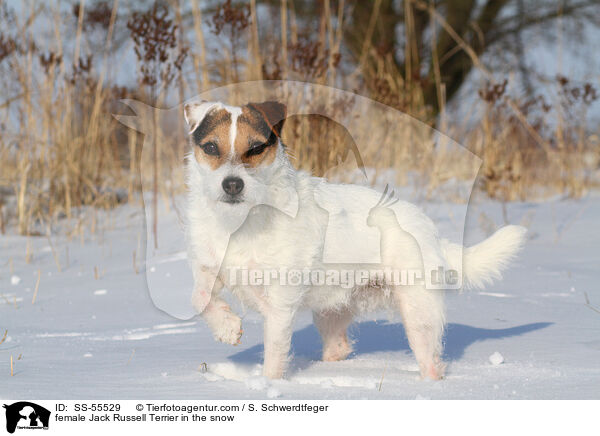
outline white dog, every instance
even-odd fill
[[[465,287],[480,287],[497,278],[525,242],[525,228],[508,225],[480,244],[467,248],[439,238],[433,222],[414,204],[394,201],[369,188],[352,185],[331,184],[292,168],[280,136],[286,113],[285,106],[276,102],[250,103],[242,107],[230,107],[220,103],[200,102],[185,105],[185,116],[190,128],[190,151],[187,156],[186,171],[189,190],[186,218],[189,257],[194,275],[193,304],[212,330],[217,341],[238,345],[242,334],[241,320],[219,295],[225,286],[246,305],[264,316],[264,375],[275,379],[285,375],[295,314],[303,308],[311,309],[323,343],[323,361],[343,360],[352,350],[346,331],[357,313],[385,308],[394,309],[401,314],[409,342],[418,362],[422,376],[437,379],[443,378],[444,368],[441,358],[444,323],[443,288],[431,289],[430,271],[455,271]],[[341,272],[373,270],[373,264],[323,263],[324,248],[335,258],[346,259],[354,253],[359,259],[374,242],[381,252],[374,253],[378,275],[361,274],[362,281],[340,282]],[[259,282],[240,279],[238,273],[249,273],[255,278],[262,272],[303,271],[310,280],[271,275]],[[411,279],[398,282],[396,271],[416,271]],[[332,235],[325,246],[325,233]],[[326,272],[324,279],[313,272]],[[339,219],[329,220],[333,213]]]

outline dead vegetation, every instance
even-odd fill
[[[399,71],[390,48],[375,40],[379,0],[368,10],[357,59],[348,59],[343,37],[348,18],[343,1],[320,0],[321,16],[312,26],[302,25],[294,1],[269,2],[270,23],[277,21],[276,30],[262,28],[255,0],[240,4],[229,0],[211,8],[174,0],[150,4],[139,10],[116,1],[77,2],[69,11],[57,3],[27,2],[19,14],[0,1],[0,69],[2,93],[0,100],[0,233],[12,225],[23,235],[43,235],[58,219],[73,219],[73,233],[80,232],[83,206],[111,208],[122,202],[139,201],[143,179],[152,181],[155,212],[158,197],[170,198],[177,190],[169,171],[181,164],[186,132],[163,132],[155,138],[148,172],[140,170],[142,135],[118,123],[110,114],[127,110],[116,102],[127,97],[160,107],[172,106],[203,91],[231,83],[260,79],[305,81],[351,90],[394,108],[439,129],[483,159],[478,188],[503,201],[532,199],[560,193],[578,197],[597,187],[600,151],[598,134],[586,124],[588,108],[598,99],[595,86],[562,76],[554,78],[555,97],[510,95],[510,78],[495,81],[478,56],[481,51],[472,49],[429,3],[414,1],[415,9],[406,8],[407,24],[404,28],[406,71],[413,71],[415,28],[424,18],[437,23],[436,32],[445,32],[454,51],[465,53],[486,78],[472,104],[479,112],[466,123],[448,119],[445,109],[446,86],[439,74],[433,75],[434,88],[419,77]],[[345,129],[322,116],[291,118],[284,129],[284,138],[297,166],[321,175],[347,155],[353,141]],[[453,171],[437,178],[431,176],[431,163],[440,160],[435,147],[423,147],[416,159],[414,142],[398,143],[392,153],[382,154],[379,140],[359,144],[365,166],[381,172],[393,167],[401,176],[409,172],[428,175],[426,191],[450,179],[468,177],[469,171],[453,161]],[[432,88],[437,93],[436,109],[425,103]],[[441,60],[434,51],[432,60],[434,74]],[[367,130],[371,120],[361,120]],[[344,102],[332,102],[343,109]]]

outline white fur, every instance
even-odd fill
[[[460,245],[451,243],[444,239],[441,243],[445,258],[449,260],[456,269],[460,269],[460,253],[463,252],[462,266],[464,283],[464,288],[482,288],[496,280],[501,279],[501,271],[506,269],[521,249],[525,241],[526,230],[523,226],[510,225],[500,229],[487,239],[478,244],[464,249]]]
[[[233,156],[235,148],[235,142],[237,134],[237,121],[240,114],[241,116],[241,108],[228,108],[228,110],[231,114],[232,120],[231,118],[230,137],[230,155]]]
[[[525,230],[517,226],[506,227],[487,240],[465,250],[463,269],[461,263],[462,246],[439,239],[435,225],[417,206],[401,201],[389,207],[375,206],[382,195],[371,189],[353,185],[331,184],[292,167],[283,146],[279,144],[273,164],[252,169],[229,162],[214,170],[198,162],[190,152],[187,157],[186,170],[189,189],[186,221],[189,255],[195,282],[192,302],[211,328],[216,339],[234,345],[238,343],[242,333],[240,320],[218,295],[226,287],[247,306],[261,313],[265,320],[264,332],[265,350],[264,374],[272,379],[284,376],[290,346],[294,316],[299,310],[310,309],[323,339],[323,360],[344,359],[352,349],[345,330],[357,313],[390,307],[401,313],[410,345],[419,363],[422,376],[437,379],[443,376],[444,366],[441,360],[444,319],[443,290],[430,290],[421,285],[405,286],[376,285],[346,289],[340,286],[295,286],[273,283],[268,286],[255,287],[232,283],[227,268],[244,267],[263,269],[283,267],[316,270],[335,269],[336,265],[323,263],[323,243],[331,213],[344,218],[334,221],[342,228],[332,229],[334,234],[353,238],[355,251],[374,244],[373,237],[381,244],[380,261],[382,266],[428,270],[440,266],[462,270],[465,284],[470,287],[479,287],[497,278],[523,244]],[[234,205],[222,202],[221,181],[232,174],[244,180],[243,202]],[[217,105],[239,115],[239,109],[205,102],[195,109],[186,108],[186,117],[193,131],[205,114]],[[331,254],[346,258],[348,253],[336,253],[335,237],[328,248]],[[367,225],[378,231],[365,231]],[[289,207],[297,199],[296,207]],[[328,205],[326,211],[319,205]],[[357,268],[370,266],[353,265]]]

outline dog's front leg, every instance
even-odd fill
[[[223,283],[206,269],[201,269],[196,272],[192,303],[211,330],[215,339],[222,342],[233,345],[238,345],[243,332],[241,325],[241,318],[232,312],[229,306],[219,295],[223,287]],[[208,296],[209,300],[208,303],[204,303]]]
[[[213,296],[201,315],[210,328],[215,339],[221,342],[233,345],[239,345],[241,341],[241,337],[243,333],[241,325],[241,320],[239,316],[232,312],[230,308],[225,301],[218,297]]]
[[[293,309],[277,308],[279,309],[271,309],[265,314],[264,327],[264,362],[263,373],[267,378],[276,379],[283,377],[287,368],[291,343],[293,320]]]

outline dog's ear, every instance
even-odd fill
[[[202,101],[188,103],[184,105],[184,116],[189,128],[190,135],[198,126],[204,118],[217,103],[200,100]]]
[[[267,101],[259,103],[248,103],[248,107],[260,113],[270,128],[276,135],[280,137],[287,113],[287,109],[285,105],[279,102],[273,101]]]

